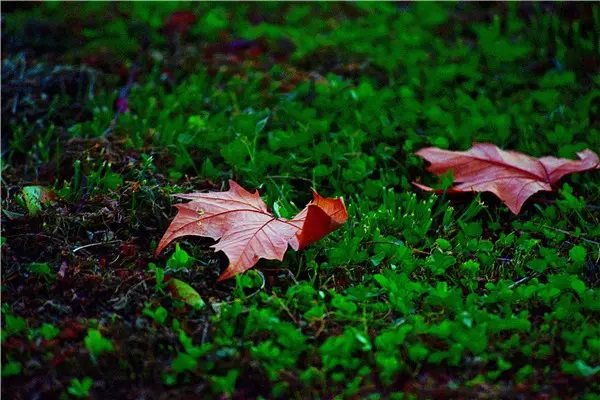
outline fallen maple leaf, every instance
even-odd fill
[[[565,175],[576,172],[581,172],[600,168],[600,162],[597,154],[587,149],[577,154],[580,160],[573,160],[548,156],[537,159],[522,153],[514,151],[505,151],[490,143],[475,143],[470,150],[463,152],[445,150],[433,147],[425,148],[414,153],[432,163],[427,170],[437,175],[441,175],[449,170],[453,171],[454,182],[458,184],[448,189],[448,193],[468,192],[472,191],[479,192],[485,191],[492,192],[503,201],[514,214],[518,214],[524,202],[537,191],[553,191],[552,186]],[[415,186],[428,191],[435,190],[430,187],[412,182]]]
[[[220,241],[212,246],[216,251],[223,251],[228,257],[230,264],[218,280],[227,279],[254,266],[260,258],[282,260],[289,244],[295,250],[303,248],[340,227],[347,220],[348,215],[342,199],[323,198],[313,191],[314,199],[294,218],[290,220],[275,217],[271,214],[257,192],[251,194],[233,181],[230,181],[230,190],[226,192],[179,194],[174,196],[193,201],[183,204],[177,204],[178,213],[162,238],[156,250],[157,255],[174,239],[188,235],[209,237]]]

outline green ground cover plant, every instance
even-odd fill
[[[453,176],[433,177],[415,152],[430,146],[463,152],[479,141],[538,157],[549,155],[574,159],[582,150],[600,151],[600,7],[593,3],[186,3],[49,3],[3,6],[2,15],[2,337],[2,395],[8,398],[85,398],[378,399],[481,398],[598,399],[600,388],[600,172],[592,171],[565,176],[550,192],[539,192],[526,201],[517,216],[490,193],[455,195],[423,193],[411,183],[451,188]],[[256,267],[227,281],[216,282],[229,263],[208,238],[184,237],[155,257],[157,245],[176,214],[174,194],[228,190],[229,179],[259,193],[275,217],[290,219],[311,199],[311,187],[325,197],[343,197],[350,217],[342,227],[299,252],[287,252],[282,262],[261,260]]]

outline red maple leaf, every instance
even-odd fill
[[[537,159],[522,153],[514,151],[505,151],[490,143],[475,143],[471,149],[465,152],[455,151],[450,151],[432,147],[422,149],[414,153],[432,163],[427,170],[437,175],[443,174],[449,170],[453,171],[455,185],[447,190],[448,193],[489,191],[493,193],[503,201],[514,214],[518,214],[525,201],[537,191],[553,191],[552,186],[565,175],[577,172],[581,172],[600,168],[600,162],[597,154],[587,149],[577,154],[580,160],[573,160],[548,156]],[[431,191],[435,189],[416,183],[412,183],[424,190]]]
[[[310,203],[294,218],[290,220],[278,218],[271,214],[257,192],[251,194],[233,181],[230,181],[230,190],[226,192],[179,194],[174,196],[193,201],[183,204],[177,204],[178,213],[162,238],[156,250],[157,255],[173,240],[182,236],[190,235],[208,237],[220,241],[212,246],[216,251],[223,251],[228,257],[230,264],[218,280],[227,279],[254,266],[260,258],[282,260],[289,244],[294,250],[303,248],[333,231],[346,221],[348,217],[343,200],[324,198],[313,191],[314,200]]]

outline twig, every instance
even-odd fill
[[[102,133],[101,137],[105,137],[109,135],[114,129],[118,120],[119,115],[126,111],[125,107],[127,106],[127,98],[130,92],[133,81],[133,77],[137,70],[137,62],[131,67],[129,76],[128,81],[125,87],[121,89],[119,96],[117,100],[117,110],[116,110],[113,118],[110,123],[108,128]]]
[[[286,176],[280,175],[267,175],[266,178],[277,179],[285,179],[298,180],[302,180],[308,182],[312,184],[313,182],[313,181],[307,178],[301,177]]]
[[[45,238],[62,244],[68,245],[67,241],[62,240],[62,241],[52,236],[47,235],[39,233],[25,233],[21,234],[14,235],[11,237],[20,237],[24,236],[39,237]]]
[[[299,325],[298,321],[294,316],[289,309],[278,296],[273,297],[278,300],[279,306],[287,313],[289,317],[293,320],[294,324]]]
[[[265,280],[264,274],[261,271],[257,270],[256,271],[259,275],[261,277],[262,281],[260,288],[255,291],[246,297],[247,299],[252,297],[263,290],[265,286],[266,281]]]
[[[208,320],[204,325],[201,338],[201,344],[202,344],[206,343],[208,336],[208,330],[210,323]]]
[[[283,271],[287,273],[287,274],[292,280],[295,284],[298,284],[298,282],[294,274],[287,268],[264,268],[265,271]],[[257,272],[261,272],[259,271],[257,270]]]
[[[581,236],[578,236],[568,231],[561,229],[552,227],[534,222],[534,224],[542,227],[562,233],[582,240],[586,242],[600,246],[600,242],[594,241]]]
[[[529,280],[536,276],[537,275],[533,275],[531,276],[527,276],[518,280],[510,285],[508,286],[510,287],[507,288],[512,289]]]
[[[96,76],[92,71],[87,68],[80,67],[82,68],[80,70],[82,75],[85,71],[85,74],[86,72],[90,81],[88,88],[88,93],[87,93],[89,101],[90,100],[92,100],[94,96],[94,88],[96,81]]]
[[[590,210],[600,210],[600,206],[589,204],[587,204],[583,207]],[[556,200],[546,199],[539,199],[538,201],[543,203],[546,204],[556,204]]]
[[[362,244],[383,244],[399,246],[404,246],[404,244],[402,243],[386,241],[365,241],[367,242],[362,242]]]
[[[128,79],[126,85],[121,90],[117,99],[117,105],[116,109],[115,114],[108,128],[102,133],[101,137],[106,137],[113,131],[116,126],[118,119],[119,115],[125,112],[128,107],[128,97],[134,82],[135,75],[138,71],[141,65],[142,60],[142,56],[144,52],[146,47],[144,38],[142,38],[138,55],[136,59],[131,67],[129,71]]]
[[[122,242],[122,240],[111,240],[113,241],[109,241],[93,243],[77,247],[71,251],[74,253],[80,250],[90,247],[96,246],[113,244]]]
[[[23,81],[26,65],[26,60],[24,55],[21,55],[20,59],[19,59],[21,66],[21,70],[19,78],[19,82]],[[16,114],[18,104],[19,100],[19,94],[17,91],[14,101],[12,111],[13,114]]]
[[[144,280],[141,281],[131,286],[125,295],[119,298],[115,298],[108,300],[114,303],[113,307],[118,310],[119,310],[126,306],[127,304],[128,298],[130,294],[140,286],[143,285],[145,290],[147,291],[147,288],[148,289]]]

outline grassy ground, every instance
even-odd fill
[[[569,175],[553,192],[534,195],[517,217],[491,195],[435,196],[416,192],[410,181],[435,182],[414,152],[428,145],[463,151],[474,141],[485,141],[536,156],[574,157],[576,150],[600,150],[600,9],[596,4],[336,3],[319,4],[31,3],[16,9],[3,3],[2,21],[2,395],[9,399],[60,398],[325,398],[598,399],[600,391],[600,173]],[[228,178],[251,190],[258,187],[266,202],[281,216],[291,216],[310,199],[312,186],[325,196],[343,196],[351,216],[343,228],[299,253],[289,252],[283,262],[266,262],[231,281],[215,282],[228,263],[223,254],[211,252],[209,240],[186,238],[155,259],[155,246],[175,214],[172,193],[225,189]],[[205,306],[193,308],[169,291],[169,278],[186,282],[201,295]],[[52,200],[39,206],[39,194]]]

